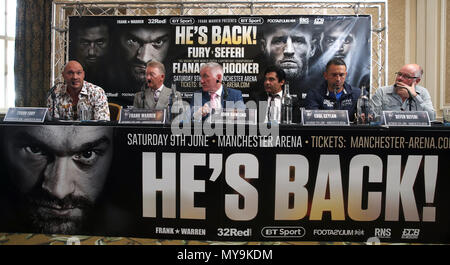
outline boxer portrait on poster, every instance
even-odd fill
[[[102,198],[112,164],[113,156],[113,127],[88,126],[70,127],[48,125],[31,127],[23,126],[14,126],[2,130],[1,153],[3,168],[0,180],[1,184],[0,209],[2,217],[0,221],[3,228],[38,233],[53,233],[76,234],[91,232],[96,222],[93,218],[98,210],[98,203]]]
[[[131,106],[135,93],[145,90],[145,64],[153,60],[162,62],[167,70],[165,84],[168,88],[175,83],[184,100],[190,101],[194,91],[201,88],[198,78],[200,66],[205,63],[214,62],[223,65],[225,74],[224,85],[242,91],[244,101],[250,100],[252,94],[264,90],[261,82],[265,67],[271,65],[280,67],[286,72],[286,80],[290,87],[292,96],[298,98],[300,106],[304,105],[307,92],[321,81],[326,63],[333,57],[343,58],[349,69],[347,80],[349,84],[356,87],[369,86],[370,82],[371,54],[371,16],[325,16],[306,15],[296,16],[260,16],[252,18],[239,16],[219,16],[212,18],[202,16],[184,17],[171,16],[143,17],[70,17],[70,41],[69,58],[85,62],[92,70],[86,81],[103,76],[104,80],[99,81],[108,96],[108,102],[118,103],[123,106]],[[101,54],[108,54],[107,65],[101,64]],[[98,25],[97,28],[84,29],[86,24]],[[84,46],[84,53],[75,47]],[[89,33],[91,38],[83,37]]]

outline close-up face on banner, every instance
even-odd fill
[[[370,86],[371,58],[371,17],[367,15],[353,16],[324,16],[306,15],[298,16],[289,15],[285,16],[257,16],[253,17],[235,16],[209,16],[107,17],[69,17],[69,58],[81,62],[86,72],[85,80],[103,88],[107,94],[109,102],[117,103],[123,106],[132,106],[134,94],[146,88],[145,69],[147,61],[161,61],[166,67],[165,85],[170,88],[174,83],[185,100],[191,100],[193,92],[201,88],[200,79],[200,65],[209,62],[216,62],[222,65],[224,70],[223,83],[226,87],[238,89],[242,92],[244,101],[251,100],[254,95],[263,91],[264,71],[267,66],[274,65],[281,67],[286,72],[286,81],[290,86],[292,96],[299,99],[300,106],[304,106],[307,92],[321,85],[326,64],[333,56],[344,59],[348,68],[347,83],[355,87]]]

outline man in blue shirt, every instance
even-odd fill
[[[348,110],[349,119],[353,121],[355,115],[357,100],[361,93],[361,90],[352,86],[345,82],[347,75],[347,67],[344,61],[339,58],[333,58],[326,64],[326,70],[323,75],[325,80],[319,87],[309,90],[306,99],[306,109],[337,110]]]

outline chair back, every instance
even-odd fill
[[[108,103],[110,114],[110,120],[113,121],[115,120],[118,121],[120,117],[120,113],[122,108],[123,107],[115,103]]]

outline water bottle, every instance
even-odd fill
[[[281,118],[282,116],[281,122],[284,124],[292,124],[292,98],[289,91],[289,85],[290,84],[286,83],[283,95],[281,102]]]
[[[166,107],[166,124],[170,124],[172,119],[172,109],[174,93],[174,84],[172,84],[172,91],[170,95],[169,96],[168,105]]]
[[[361,89],[361,93],[357,101],[357,124],[360,125],[368,125],[370,117],[369,114],[371,114],[370,111],[369,99],[368,99],[365,86],[364,85]]]
[[[83,101],[81,101],[80,103],[79,101],[77,108],[78,106],[78,113],[80,121],[87,121],[91,119],[90,110],[87,104]]]
[[[173,82],[172,87],[173,101],[173,105],[175,106],[174,110],[171,112],[174,114],[176,114],[172,116],[176,116],[178,114],[182,113],[182,101],[181,97],[177,91],[176,84],[174,83]]]

